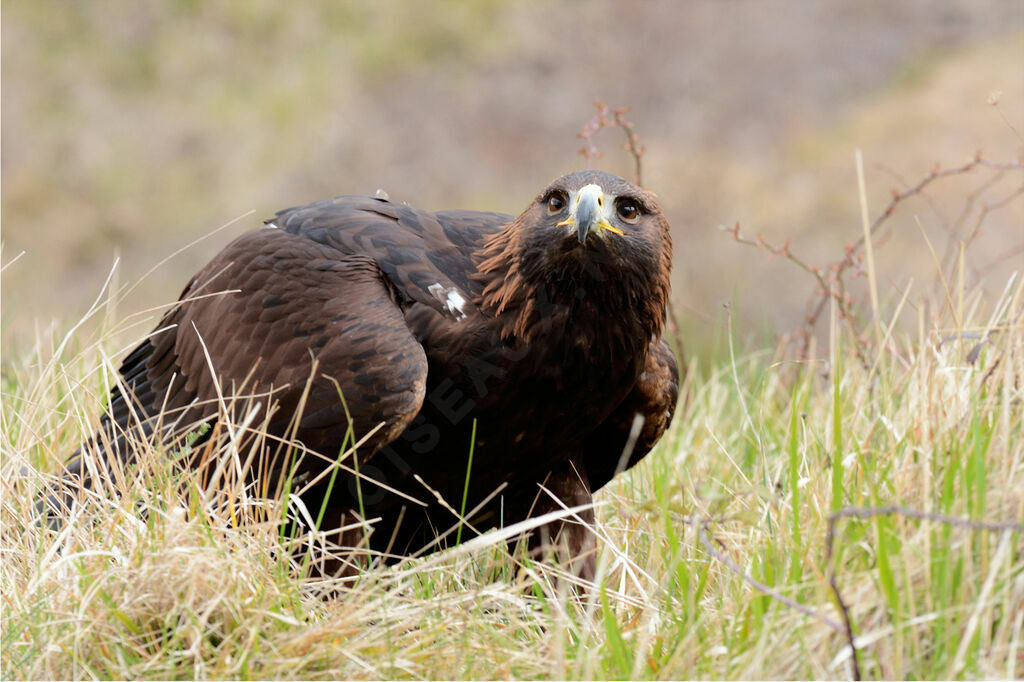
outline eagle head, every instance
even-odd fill
[[[659,336],[668,299],[672,249],[669,225],[653,194],[619,177],[602,171],[584,170],[563,176],[550,183],[513,222],[487,242],[479,254],[479,271],[485,284],[479,304],[496,316],[515,309],[519,314],[511,332],[521,337],[543,311],[569,310],[567,315],[577,318],[589,308],[596,314],[610,318],[623,314],[638,321],[637,329]],[[537,300],[546,302],[547,306],[537,306]]]
[[[518,232],[520,267],[528,271],[534,281],[551,279],[566,274],[577,284],[585,284],[593,277],[603,279],[666,277],[671,265],[671,241],[668,224],[653,194],[617,176],[602,171],[588,170],[565,175],[548,185],[509,228]]]

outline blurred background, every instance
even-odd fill
[[[853,0],[846,2],[611,2],[398,1],[281,3],[276,0],[229,2],[102,0],[67,3],[7,0],[2,11],[2,263],[26,253],[2,272],[2,312],[4,349],[29,345],[38,325],[75,323],[98,293],[117,255],[120,283],[132,283],[178,249],[240,216],[253,213],[162,264],[127,294],[118,311],[135,312],[175,299],[190,275],[228,241],[282,208],[338,194],[388,192],[390,197],[427,209],[475,208],[518,213],[551,178],[586,165],[576,135],[594,114],[594,100],[626,107],[645,146],[644,184],[658,195],[674,229],[674,296],[680,318],[698,348],[711,342],[729,303],[739,332],[758,337],[798,326],[815,282],[792,264],[739,244],[717,227],[741,222],[743,232],[784,243],[811,263],[835,261],[861,232],[854,149],[864,152],[869,214],[881,212],[896,189],[913,185],[936,166],[957,166],[981,151],[995,161],[1014,161],[1024,150],[1024,5],[1020,0]],[[969,250],[967,277],[998,295],[1012,270],[1024,270],[1024,201],[1009,199],[1021,186],[1021,172],[980,172],[939,181],[892,216],[878,252],[882,299],[893,299],[911,276],[931,282],[936,269],[916,221],[942,256],[954,234],[964,235],[985,203],[1009,202],[988,214]],[[604,155],[593,164],[629,178],[634,170],[618,130],[604,130],[594,140]]]

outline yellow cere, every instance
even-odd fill
[[[624,232],[608,223],[606,219],[602,218],[596,225],[596,226],[613,233],[624,237]],[[575,224],[575,216],[569,216],[568,218],[556,224],[556,228]]]
[[[597,224],[597,226],[621,236],[625,235],[621,230],[615,227],[608,223],[605,219],[601,219]]]
[[[572,206],[569,217],[555,225],[559,227],[576,225],[578,210],[585,197],[596,205],[598,219],[593,225],[623,237],[624,233],[609,222],[607,216],[607,207],[602,189],[597,184],[590,184],[577,191],[572,199]]]

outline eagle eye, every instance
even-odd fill
[[[616,204],[616,212],[620,219],[629,224],[634,224],[638,223],[641,213],[640,207],[636,201],[626,198],[622,198]]]
[[[555,191],[549,195],[546,201],[548,212],[551,216],[560,212],[565,208],[567,199],[565,194],[560,191]]]

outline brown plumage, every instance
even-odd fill
[[[437,538],[459,522],[450,509],[475,510],[462,536],[560,508],[552,494],[570,506],[589,503],[593,492],[646,455],[670,422],[677,398],[678,370],[662,334],[669,293],[671,246],[668,224],[651,194],[603,171],[582,171],[555,180],[517,217],[477,211],[428,212],[375,197],[340,197],[281,211],[263,228],[235,239],[193,278],[154,332],[126,358],[98,435],[67,465],[70,479],[86,477],[85,457],[101,451],[130,461],[134,439],[156,435],[171,446],[195,435],[199,424],[211,426],[202,438],[224,437],[224,413],[264,433],[260,460],[249,463],[246,479],[263,495],[278,492],[287,474],[313,518],[323,508],[325,529],[350,524],[361,514],[375,521],[368,548],[394,558],[452,543],[453,535]],[[593,573],[593,536],[569,520],[533,532],[531,548],[559,536],[583,575]],[[328,490],[330,467],[352,435],[365,439]],[[467,500],[463,496],[474,421],[476,432]],[[278,445],[287,438],[308,449],[299,455]],[[214,467],[193,447],[192,467]],[[224,403],[223,396],[250,397]]]

